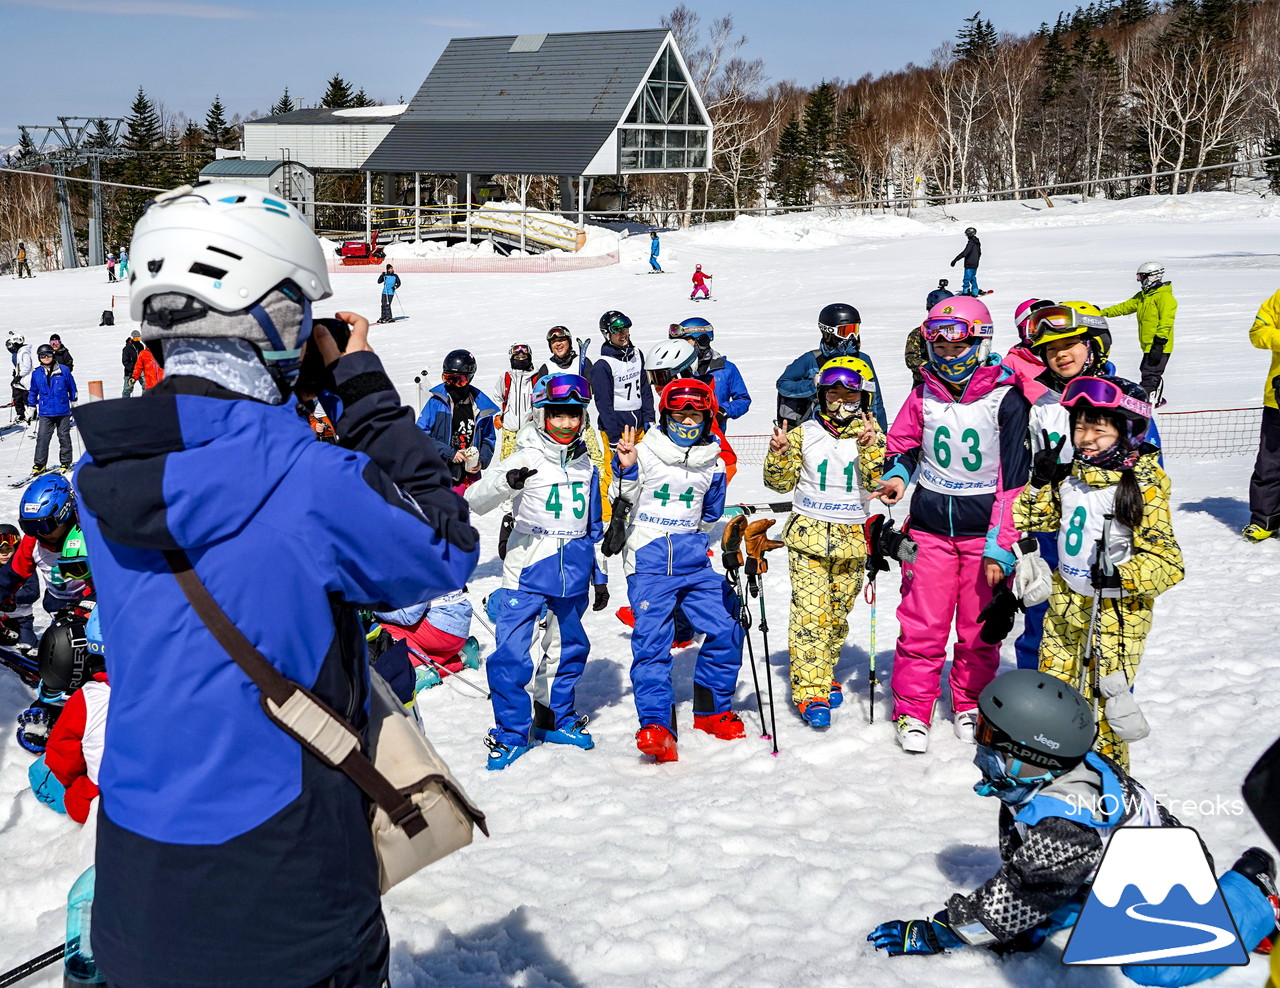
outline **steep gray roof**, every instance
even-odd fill
[[[538,35],[452,39],[398,122],[362,167],[374,171],[505,171],[529,174],[580,174],[628,110],[632,98],[669,33],[665,29],[549,34],[538,43]]]
[[[221,159],[207,164],[200,172],[200,177],[253,177],[266,178],[282,167],[282,162],[278,160]]]

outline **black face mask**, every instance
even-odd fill
[[[511,360],[511,369],[515,370],[530,371],[533,369],[532,359],[531,356],[525,355],[526,356],[514,357]]]

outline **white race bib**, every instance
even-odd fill
[[[541,462],[514,500],[514,531],[526,535],[569,539],[585,537],[588,526],[593,465],[587,456],[580,456],[566,467],[558,468],[547,462]]]
[[[940,493],[962,496],[969,496],[993,493],[997,489],[1000,446],[998,419],[999,408],[1005,394],[1005,388],[997,388],[973,403],[963,403],[941,400],[926,389],[923,404],[924,423],[920,472],[917,479],[921,486]]]
[[[705,496],[715,475],[715,470],[690,470],[681,465],[668,464],[646,450],[644,444],[639,444],[638,453],[642,458],[644,485],[634,517],[635,523],[671,532],[696,531],[700,524]]]
[[[612,356],[604,356],[600,358],[608,363],[613,373],[613,408],[617,411],[636,411],[641,409],[642,361],[639,351],[635,349],[630,360],[624,361]]]
[[[861,524],[867,517],[865,502],[866,494],[861,485],[860,470],[860,451],[855,438],[837,439],[819,423],[809,420],[799,426],[803,430],[801,474],[796,486],[793,501],[793,512],[821,521],[845,524]]]
[[[1050,445],[1054,445],[1063,436],[1066,440],[1059,456],[1059,463],[1070,463],[1074,456],[1074,450],[1070,426],[1070,411],[1060,403],[1060,394],[1047,390],[1032,406],[1030,412],[1030,441],[1032,456],[1044,448],[1043,433],[1048,432]]]
[[[1114,514],[1115,486],[1095,490],[1075,476],[1065,478],[1060,487],[1062,510],[1062,520],[1058,535],[1059,570],[1064,580],[1074,592],[1088,596],[1095,594],[1090,577],[1091,566],[1097,558],[1098,541],[1101,537],[1105,515]],[[1132,556],[1132,531],[1113,518],[1110,526],[1109,557],[1122,563]],[[1105,597],[1120,597],[1120,589],[1109,589],[1102,592]]]

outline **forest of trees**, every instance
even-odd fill
[[[1280,151],[1280,0],[1093,0],[1025,37],[1002,33],[977,11],[957,25],[954,39],[936,47],[929,62],[847,82],[836,75],[808,89],[787,81],[769,83],[764,62],[746,57],[747,43],[729,15],[706,24],[682,3],[661,20],[677,39],[715,126],[715,151],[708,175],[631,175],[618,180],[628,212],[665,223],[719,219],[751,209],[858,203],[869,209],[909,209],[913,203],[1056,193],[1115,197],[1235,187],[1241,178],[1267,175],[1272,191],[1280,191],[1280,163],[1215,167]],[[139,89],[121,134],[126,156],[103,164],[104,177],[131,184],[166,188],[194,178],[219,147],[238,147],[240,121],[215,97],[201,122],[170,113]],[[0,173],[0,262],[6,243],[58,236],[51,182]],[[113,188],[106,196],[107,249],[124,242],[147,193]],[[364,184],[357,178],[325,175],[317,189],[321,200],[359,202]],[[354,107],[376,102],[335,73],[319,106]],[[555,209],[557,184],[545,176],[530,187],[530,204]],[[88,197],[83,186],[72,190],[77,216],[87,217]],[[297,106],[287,87],[269,112],[286,113]],[[33,160],[36,149],[20,147],[9,157],[14,165]]]

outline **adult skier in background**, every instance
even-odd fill
[[[689,340],[694,346],[697,360],[689,376],[713,383],[717,402],[717,424],[722,432],[730,420],[741,418],[750,410],[751,398],[741,374],[736,365],[712,347],[715,333],[713,325],[707,320],[695,317],[672,325],[669,331],[670,338]]]
[[[976,297],[983,294],[977,285],[977,270],[979,266],[981,257],[981,244],[975,228],[969,227],[964,231],[967,239],[964,249],[949,263],[952,268],[957,262],[962,261],[964,274],[960,294]]]
[[[650,232],[650,251],[649,260],[651,268],[651,273],[664,273],[659,263],[658,259],[660,252],[660,241],[658,232],[655,230]]]
[[[593,362],[585,353],[580,354],[574,347],[574,339],[565,326],[555,326],[548,332],[546,337],[551,358],[538,367],[533,376],[534,382],[553,372],[552,368],[562,372],[575,373],[592,382]],[[589,406],[583,410],[584,421],[583,436],[591,460],[599,469],[603,469],[603,455],[598,431],[591,427]]]
[[[874,387],[872,409],[881,431],[887,430],[887,419],[882,396],[871,359],[860,347],[860,312],[848,303],[832,303],[822,308],[817,319],[821,335],[819,347],[801,354],[786,367],[776,382],[778,397],[777,424],[788,429],[794,428],[808,413],[816,395],[815,378],[822,365],[837,357],[856,357],[864,363],[863,380]]]
[[[196,614],[170,569],[188,564],[229,618],[280,673],[311,690],[364,738],[370,685],[361,607],[405,607],[463,587],[476,565],[478,536],[430,438],[417,428],[368,343],[368,322],[351,312],[337,314],[352,330],[344,350],[311,317],[313,303],[331,295],[324,250],[298,211],[249,186],[198,183],[157,197],[138,220],[130,250],[143,273],[131,295],[131,315],[164,364],[166,379],[139,399],[96,402],[77,410],[86,453],[74,476],[98,592],[113,692],[101,769],[92,946],[107,983],[148,988],[236,986],[243,988],[359,988],[387,984],[389,952],[366,796],[343,772],[326,766],[267,716],[260,693]],[[342,446],[318,442],[294,410],[292,392],[304,347],[318,344],[344,411],[336,425]],[[191,269],[208,256],[227,272],[216,281]]]
[[[39,419],[32,475],[37,476],[46,469],[50,441],[56,430],[59,444],[60,469],[65,472],[72,467],[73,449],[71,437],[71,409],[78,399],[77,386],[69,368],[57,361],[54,348],[46,343],[37,349],[38,365],[31,374],[30,402]]]
[[[1249,501],[1251,520],[1241,532],[1246,541],[1258,543],[1274,536],[1280,531],[1280,407],[1277,400],[1280,387],[1280,291],[1261,304],[1250,330],[1250,341],[1255,348],[1271,351],[1271,359],[1264,391],[1259,448],[1250,482]]]
[[[124,379],[121,396],[127,398],[131,396],[137,380],[133,373],[141,353],[144,349],[138,329],[133,331],[125,341],[122,350],[122,362],[124,373]]]
[[[974,762],[982,776],[973,791],[999,800],[998,841],[1001,864],[996,874],[970,893],[954,893],[932,918],[886,921],[866,937],[889,957],[936,954],[968,947],[984,947],[1002,955],[1037,950],[1052,933],[1076,925],[1111,836],[1121,827],[1179,827],[1179,821],[1121,766],[1091,750],[1097,729],[1088,701],[1070,686],[1033,670],[1012,670],[996,678],[980,694]],[[1266,953],[1276,935],[1278,908],[1274,859],[1261,848],[1249,848],[1217,882],[1245,947]],[[1194,984],[1225,972],[1225,966],[1121,965],[1120,972],[1139,985],[1177,986]]]
[[[11,388],[11,395],[14,407],[15,420],[20,423],[25,423],[27,419],[26,413],[28,405],[31,374],[36,365],[33,349],[26,341],[24,336],[11,331],[6,343],[6,349],[10,352],[13,369]],[[36,414],[33,409],[32,418]]]
[[[1139,341],[1143,354],[1140,370],[1140,384],[1158,409],[1162,404],[1163,378],[1174,345],[1174,325],[1177,309],[1177,301],[1173,294],[1171,283],[1165,280],[1165,267],[1161,262],[1149,261],[1139,266],[1136,275],[1140,287],[1138,292],[1125,301],[1102,308],[1101,314],[1109,318],[1121,315],[1136,314],[1138,322]]]
[[[516,436],[520,429],[532,419],[532,394],[535,377],[533,369],[531,348],[526,344],[514,344],[509,351],[509,367],[498,379],[495,392],[500,410],[497,417],[501,420],[501,439],[498,458],[505,458],[514,449]]]
[[[601,490],[608,490],[612,474],[612,446],[620,440],[624,427],[634,428],[639,439],[654,420],[653,394],[644,367],[644,356],[631,341],[631,320],[623,312],[612,310],[602,315],[599,322],[601,332],[606,339],[592,368],[591,387],[597,410],[603,460],[601,471]],[[606,523],[611,519],[611,506],[607,500],[603,507],[603,518]]]
[[[390,323],[395,321],[392,311],[392,304],[395,293],[401,285],[401,277],[394,272],[393,264],[388,263],[378,278],[378,284],[382,285],[381,294],[381,312],[377,323]]]

